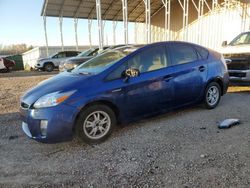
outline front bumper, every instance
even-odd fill
[[[229,74],[229,78],[231,82],[250,82],[250,70],[228,70]]]
[[[73,127],[75,119],[77,112],[77,108],[69,106],[70,105],[64,104],[60,104],[60,105],[53,107],[37,109],[28,109],[20,108],[20,112],[22,121],[22,127],[23,131],[28,137],[40,142],[48,143],[52,143],[71,140],[73,137]],[[48,121],[47,122],[47,126],[46,135],[42,135],[40,125],[42,120]]]

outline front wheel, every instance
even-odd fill
[[[99,143],[103,141],[108,138],[108,137],[112,132],[113,128],[116,124],[116,118],[115,114],[112,109],[105,105],[94,105],[87,108],[81,112],[76,122],[76,133],[78,137],[79,138],[86,143],[91,144]]]
[[[205,96],[204,103],[206,108],[211,109],[215,108],[218,104],[220,100],[221,94],[221,88],[219,84],[215,82],[210,83],[207,87],[205,92]]]
[[[48,72],[52,72],[54,69],[54,65],[51,63],[46,63],[44,66],[44,70]]]

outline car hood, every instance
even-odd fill
[[[38,61],[42,61],[50,59],[51,58],[39,58]]]
[[[230,46],[230,45],[223,47],[220,49],[220,53],[225,54],[245,54],[250,53],[250,45],[248,44],[249,45],[244,45]]]
[[[78,90],[82,88],[83,87],[87,87],[87,85],[91,82],[86,82],[85,80],[89,79],[94,76],[90,75],[85,75],[75,74],[67,72],[63,72],[53,77],[41,82],[36,86],[32,88],[25,93],[21,99],[21,102],[23,102],[29,105],[31,105],[41,97],[44,95],[55,92],[59,91],[60,92],[65,92],[69,91]]]

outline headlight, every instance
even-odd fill
[[[64,92],[63,93],[57,92],[50,93],[45,95],[41,97],[35,102],[34,107],[35,108],[42,108],[55,106],[61,103],[71,96],[75,91],[74,89],[74,91]]]

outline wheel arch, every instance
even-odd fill
[[[118,122],[120,121],[118,121],[119,113],[120,113],[118,108],[115,104],[110,101],[106,100],[98,100],[96,101],[92,101],[83,106],[78,112],[76,116],[75,117],[74,123],[73,126],[73,132],[75,132],[75,128],[76,122],[78,118],[82,111],[86,109],[90,106],[95,105],[105,105],[112,109],[114,112]]]
[[[207,87],[210,83],[215,82],[219,84],[221,88],[221,96],[225,95],[224,94],[223,90],[224,86],[222,79],[223,78],[217,77],[211,79],[207,82],[206,87],[207,89]]]

